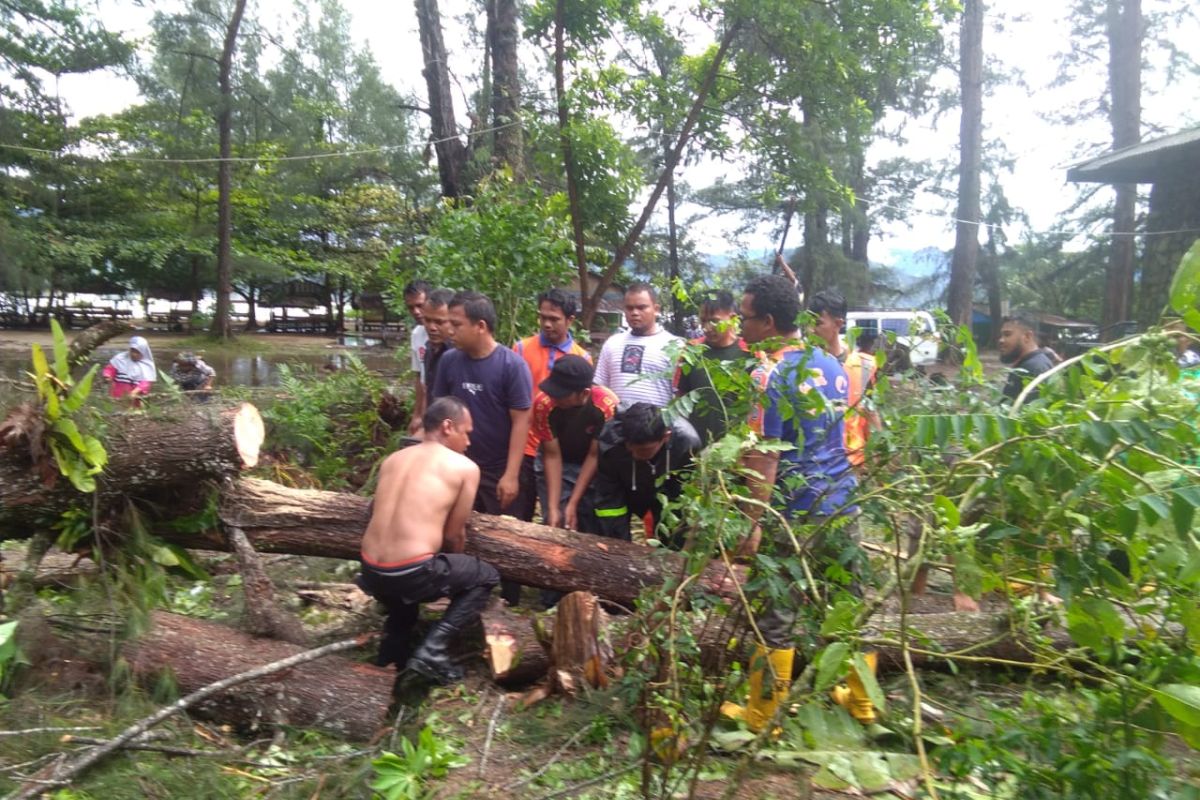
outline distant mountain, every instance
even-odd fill
[[[949,281],[950,255],[932,246],[918,250],[904,250],[894,249],[890,251],[890,267],[899,279],[901,293],[892,303],[897,306],[919,308],[928,308],[940,306]]]

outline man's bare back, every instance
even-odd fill
[[[427,441],[389,455],[382,465],[371,518],[361,546],[364,560],[382,566],[396,564],[440,552],[462,552],[465,540],[465,524],[473,504],[479,481],[479,468],[465,456],[436,441]]]

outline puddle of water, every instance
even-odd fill
[[[349,354],[344,352],[329,353],[278,354],[268,353],[255,355],[215,353],[204,356],[204,360],[216,370],[215,386],[265,387],[278,384],[281,364],[294,368],[304,364],[317,370],[327,366],[342,368],[348,363]],[[387,379],[393,379],[403,372],[404,367],[389,350],[364,350],[353,354],[367,367]],[[0,378],[24,380],[30,367],[28,355],[13,351],[0,352]],[[176,350],[168,349],[155,352],[155,359],[160,369],[169,369]],[[112,347],[105,347],[96,351],[92,363],[105,364],[119,349]],[[13,391],[12,387],[0,382],[0,397]],[[344,346],[370,348],[371,339]]]

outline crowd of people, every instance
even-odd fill
[[[412,340],[415,410],[410,432],[422,443],[396,452],[385,460],[362,553],[364,587],[384,604],[389,616],[378,660],[446,684],[462,677],[445,644],[476,619],[495,584],[510,605],[522,602],[521,586],[502,580],[494,568],[463,552],[467,509],[532,521],[539,509],[544,524],[629,541],[637,530],[671,548],[684,546],[662,522],[663,501],[679,497],[697,451],[727,434],[732,409],[750,405],[746,421],[761,441],[780,441],[786,446],[752,449],[743,456],[751,494],[760,502],[746,508],[756,523],[738,553],[749,558],[780,527],[758,515],[770,503],[784,519],[822,531],[817,544],[825,558],[840,559],[857,539],[857,510],[852,500],[866,440],[876,420],[868,398],[876,378],[873,337],[859,336],[852,349],[842,341],[847,302],[836,292],[817,293],[808,308],[820,348],[803,340],[801,302],[792,281],[768,274],[750,281],[739,298],[726,290],[708,294],[698,308],[703,335],[692,342],[699,354],[677,363],[683,342],[661,326],[658,298],[652,285],[633,282],[623,294],[628,328],[607,338],[595,359],[570,334],[578,310],[573,296],[553,288],[538,296],[539,331],[507,347],[495,340],[496,312],[489,298],[476,292],[448,292],[417,281],[406,287],[405,302],[418,326]],[[750,664],[751,692],[746,706],[728,705],[726,713],[759,728],[773,715],[790,675],[798,593],[765,605],[757,618],[762,640]],[[418,645],[412,631],[418,603],[449,595],[449,610]],[[750,398],[732,397],[727,385],[715,386],[707,361],[749,374]],[[853,714],[866,721],[874,712],[862,692],[847,700]],[[543,591],[542,603],[553,606],[558,595]]]
[[[817,292],[804,313],[794,282],[778,274],[751,279],[738,299],[729,290],[709,293],[698,307],[702,333],[690,358],[678,359],[684,342],[659,324],[660,306],[653,286],[633,282],[623,293],[627,328],[607,338],[595,359],[571,335],[578,310],[574,296],[553,288],[537,296],[539,331],[507,347],[495,340],[496,312],[489,298],[477,292],[453,292],[416,281],[405,288],[405,302],[417,324],[411,344],[415,404],[410,432],[421,444],[395,452],[382,465],[371,522],[363,541],[363,586],[384,604],[388,617],[378,663],[412,671],[440,684],[462,677],[446,645],[477,618],[496,584],[509,605],[522,602],[522,586],[503,580],[493,567],[463,552],[469,510],[533,520],[538,512],[546,525],[629,541],[637,530],[671,548],[685,546],[662,522],[663,502],[680,497],[695,454],[728,433],[732,409],[748,407],[745,420],[759,441],[784,444],[747,450],[742,457],[748,492],[757,501],[744,507],[754,526],[737,553],[751,558],[766,538],[772,547],[786,547],[776,517],[809,527],[814,556],[839,563],[853,591],[859,590],[858,510],[853,501],[869,435],[880,424],[870,399],[877,377],[874,332],[863,331],[849,344],[843,338],[848,304],[837,291]],[[790,683],[800,592],[796,586],[788,597],[763,602],[756,618],[760,641],[748,665],[750,691],[746,705],[726,704],[724,713],[759,730],[772,718]],[[1033,339],[1033,324],[1023,318],[1006,319],[1001,338],[1001,359],[1015,367],[1004,394],[1014,398],[1025,382],[1054,364]],[[435,627],[417,644],[413,630],[419,603],[448,595],[452,603]],[[860,721],[871,722],[876,712],[854,673],[838,698]],[[745,398],[712,380],[717,364],[749,376]],[[558,594],[543,590],[541,600],[548,607],[558,601]],[[811,319],[812,343],[805,339],[801,321]]]
[[[389,455],[381,466],[370,521],[362,542],[362,587],[384,605],[387,615],[378,661],[444,684],[463,678],[449,645],[481,612],[497,584],[508,605],[521,603],[523,587],[502,577],[494,567],[464,552],[470,511],[512,516],[585,533],[631,542],[636,530],[670,548],[686,546],[663,522],[663,503],[681,496],[696,453],[725,436],[739,408],[755,440],[782,445],[748,448],[741,457],[750,502],[743,507],[754,526],[738,547],[738,557],[751,558],[761,546],[785,550],[792,541],[775,519],[807,527],[812,555],[850,576],[850,591],[859,590],[861,556],[855,491],[870,433],[880,425],[870,398],[877,376],[874,333],[843,339],[848,304],[836,290],[814,293],[804,314],[794,282],[778,274],[752,278],[738,297],[723,289],[704,296],[698,310],[702,333],[688,359],[679,359],[684,342],[661,325],[657,291],[647,283],[633,283],[623,292],[626,329],[609,336],[594,359],[570,332],[578,312],[575,296],[553,288],[537,297],[539,331],[508,346],[495,340],[496,311],[490,299],[479,292],[438,289],[418,280],[405,287],[404,301],[415,323],[406,359],[414,373],[411,435],[418,443]],[[759,640],[748,666],[750,690],[746,705],[727,704],[722,711],[758,731],[772,718],[791,681],[800,587],[793,585],[788,596],[762,600],[755,619]],[[1014,367],[1003,394],[1016,399],[1030,378],[1053,367],[1054,360],[1036,344],[1032,322],[1016,316],[1005,321],[1000,338],[1001,359]],[[147,340],[137,336],[102,370],[114,397],[142,398],[159,376]],[[210,389],[215,372],[193,353],[181,353],[171,366],[171,379],[185,391]],[[863,723],[875,719],[871,702],[854,674],[840,700]],[[414,634],[420,604],[449,596],[447,612],[418,643]],[[741,393],[712,378],[724,369],[748,376]],[[543,590],[540,601],[552,607],[559,595]]]

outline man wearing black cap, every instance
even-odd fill
[[[533,405],[532,429],[541,443],[544,471],[539,486],[539,494],[547,525],[597,533],[588,488],[596,471],[598,455],[597,439],[607,420],[612,418],[618,405],[617,395],[606,387],[593,384],[593,366],[579,355],[563,355],[556,359],[548,377],[540,383]]]

